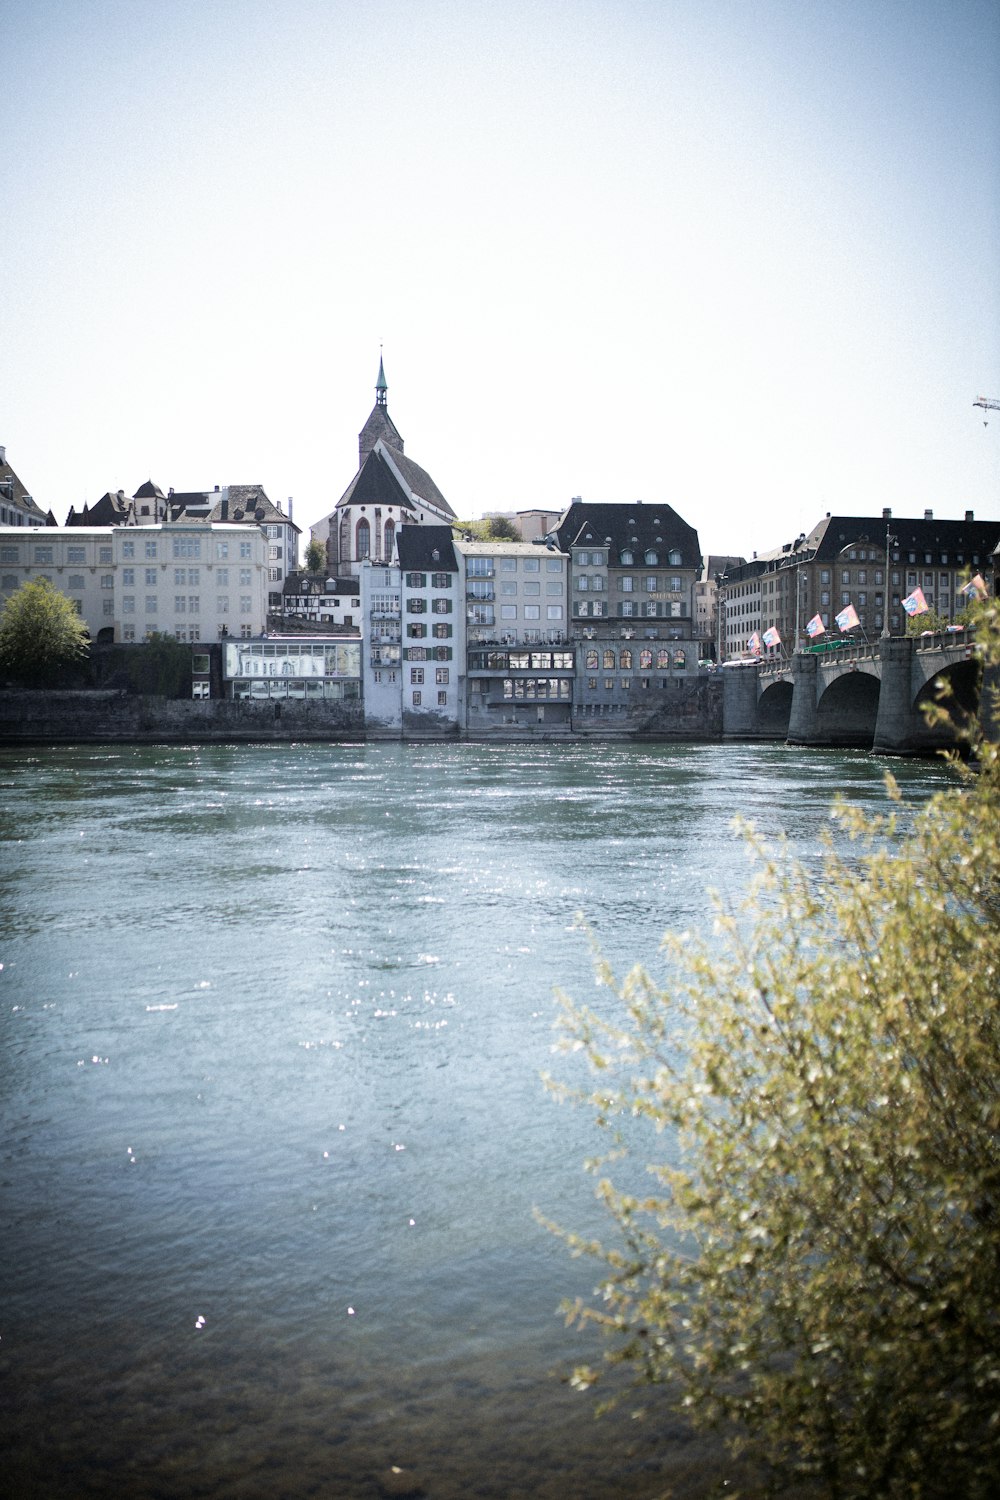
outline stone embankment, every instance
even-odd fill
[[[278,703],[245,701],[173,699],[102,690],[73,691],[0,691],[0,744],[110,743],[216,743],[356,740],[365,738],[363,705],[359,700],[343,703],[286,701]]]

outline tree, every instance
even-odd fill
[[[305,550],[304,562],[306,571],[312,573],[316,573],[324,571],[327,565],[326,548],[316,539],[312,537]]]
[[[53,681],[63,669],[85,657],[89,648],[88,632],[72,601],[46,580],[41,579],[25,581],[7,601],[0,616],[0,672],[26,684],[45,685]]]
[[[603,963],[598,976],[619,998],[613,1019],[563,999],[566,1045],[587,1052],[598,1086],[580,1091],[615,1140],[615,1166],[604,1160],[599,1193],[618,1228],[617,1243],[607,1246],[567,1236],[576,1251],[594,1255],[604,1268],[596,1299],[573,1310],[611,1336],[606,1358],[665,1390],[696,1425],[720,1425],[767,1465],[778,1493],[797,1478],[827,1497],[986,1497],[1000,1492],[1000,829],[1000,758],[997,744],[982,743],[977,772],[955,765],[956,784],[914,814],[888,779],[894,809],[872,827],[842,806],[837,813],[852,843],[842,856],[828,843],[822,875],[753,841],[762,868],[750,899],[734,914],[718,906],[715,941],[667,936],[665,984],[636,968],[620,984]],[[1000,665],[1000,611],[979,605],[976,632],[994,673]],[[660,1140],[642,1188],[627,1177],[650,1129]],[[584,1387],[599,1377],[586,1366],[573,1379]]]
[[[509,518],[502,516],[490,516],[480,519],[453,523],[453,529],[459,536],[466,534],[483,541],[521,541],[521,536],[516,526]]]

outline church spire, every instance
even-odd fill
[[[387,403],[387,384],[384,372],[382,356],[380,350],[380,360],[378,376],[376,387],[376,405],[385,407]]]

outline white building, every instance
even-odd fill
[[[0,526],[0,601],[4,601],[27,579],[45,578],[75,603],[93,638],[139,642],[155,632],[190,641],[209,641],[230,635],[249,636],[264,632],[267,603],[266,541],[258,525],[214,525],[204,521],[140,527],[47,527],[27,533],[22,529]]]
[[[403,526],[396,537],[400,566],[363,565],[361,573],[363,629],[365,634],[364,677],[366,724],[370,731],[408,737],[456,735],[462,727],[464,675],[464,623],[459,568],[449,526]]]

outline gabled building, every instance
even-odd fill
[[[49,518],[41,510],[7,461],[5,448],[0,445],[0,526],[17,526],[40,527],[55,523],[53,518]]]
[[[287,622],[299,622],[361,631],[360,582],[358,578],[328,578],[323,575],[294,572],[285,577],[283,588],[282,628],[287,628]]]
[[[428,473],[404,454],[404,442],[389,415],[383,363],[380,358],[375,405],[359,435],[359,469],[332,512],[311,527],[311,537],[325,547],[329,571],[333,574],[357,574],[365,561],[391,566],[395,560],[396,535],[402,525],[448,525],[456,519],[453,511]]]

